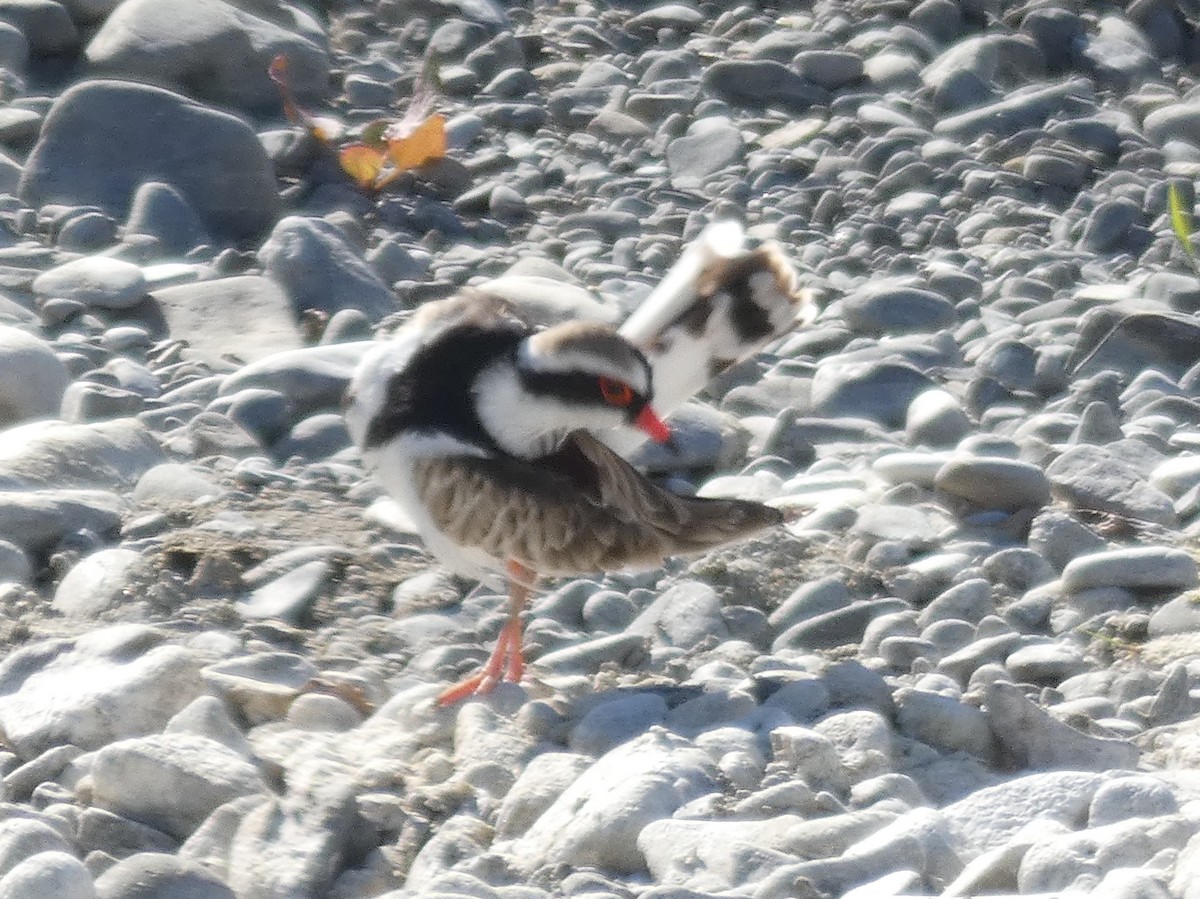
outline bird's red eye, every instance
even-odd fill
[[[605,401],[611,405],[622,407],[630,405],[634,398],[634,392],[628,384],[602,375],[598,380],[601,394]]]

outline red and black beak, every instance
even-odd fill
[[[649,404],[643,406],[634,421],[634,425],[639,429],[649,435],[651,439],[658,443],[665,444],[673,448],[673,442],[670,428],[666,425]]]

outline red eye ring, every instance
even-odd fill
[[[626,383],[601,375],[598,379],[600,392],[605,401],[611,405],[621,407],[629,406],[634,398],[633,389]]]

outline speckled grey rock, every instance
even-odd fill
[[[320,732],[348,732],[362,722],[362,715],[346,701],[336,696],[317,693],[308,693],[298,697],[288,710],[287,723],[299,729]]]
[[[1146,864],[1159,849],[1181,849],[1191,834],[1183,816],[1167,816],[1150,821],[1134,819],[1068,833],[1032,844],[1022,859],[1018,873],[1018,886],[1022,893],[1036,893],[1066,887],[1084,877],[1097,878],[1116,868],[1138,867]]]
[[[955,826],[973,852],[981,852],[998,848],[1009,842],[1022,828],[1035,818],[1046,817],[1065,822],[1082,821],[1095,794],[1110,778],[1106,775],[1073,770],[1029,773],[980,790],[945,807],[942,812]]]
[[[663,696],[650,692],[615,698],[599,704],[584,715],[571,731],[567,747],[573,751],[597,757],[617,746],[643,733],[652,726],[662,724],[667,716],[667,704]]]
[[[168,505],[191,502],[220,496],[224,491],[215,481],[192,466],[172,462],[157,465],[147,470],[138,480],[133,492],[133,500],[140,502]]]
[[[245,275],[161,288],[152,293],[172,336],[186,336],[192,353],[211,364],[219,364],[230,355],[245,362],[253,362],[275,353],[302,346],[293,308],[289,299],[274,281],[260,275]]]
[[[1082,445],[1068,448],[1046,468],[1046,477],[1050,480],[1055,496],[1076,508],[1109,513],[1131,519],[1163,524],[1175,524],[1176,517],[1170,498],[1150,485],[1146,477],[1136,468],[1103,447]]]
[[[253,753],[250,743],[234,721],[228,708],[219,698],[209,693],[197,697],[170,718],[163,730],[163,734],[186,733],[204,737],[219,742],[243,757],[250,758]]]
[[[645,859],[637,847],[638,836],[648,822],[669,816],[681,805],[715,788],[715,768],[707,755],[687,741],[655,728],[646,734],[607,753],[566,789],[513,847],[513,856],[523,868],[533,869],[551,860],[569,861],[574,865],[593,865],[631,873],[645,871]]]
[[[814,104],[823,102],[827,96],[826,91],[812,83],[790,68],[771,60],[721,60],[708,67],[703,76],[704,85],[730,104],[751,107],[777,106],[795,113],[803,112]]]
[[[1104,549],[1106,545],[1104,540],[1070,515],[1057,509],[1046,509],[1035,518],[1030,529],[1029,546],[1060,571],[1072,558]]]
[[[818,366],[812,384],[812,401],[814,409],[822,415],[864,417],[893,428],[903,427],[909,406],[914,398],[936,384],[915,367],[904,362],[843,362],[835,359]]]
[[[189,650],[163,643],[163,634],[145,625],[123,625],[95,630],[77,639],[58,639],[35,643],[10,654],[0,666],[0,722],[12,747],[27,759],[52,746],[70,743],[85,749],[98,748],[118,739],[158,730],[177,711],[203,691],[197,657]]]
[[[180,855],[200,861],[228,883],[235,895],[328,895],[334,875],[329,859],[347,857],[362,826],[355,804],[355,769],[327,753],[319,752],[307,756],[293,755],[289,760],[286,792],[263,800],[256,796],[227,802],[184,845]]]
[[[721,170],[739,160],[743,154],[743,142],[740,132],[727,118],[700,119],[691,125],[686,134],[675,139],[667,146],[667,160],[673,183],[680,187],[695,187],[700,185],[706,177]]]
[[[512,838],[524,834],[529,828],[577,778],[593,764],[593,759],[577,753],[547,752],[534,757],[521,773],[505,797],[497,814],[496,831],[498,838]]]
[[[1200,604],[1197,604],[1195,595],[1192,591],[1188,591],[1161,605],[1152,612],[1148,624],[1148,632],[1151,638],[1171,634],[1182,634],[1200,631]]]
[[[799,815],[781,815],[753,821],[678,820],[668,819],[653,822],[646,826],[638,840],[639,848],[645,856],[651,875],[656,883],[671,884],[676,888],[705,892],[727,890],[758,880],[787,861],[790,847],[789,831],[804,820]]]
[[[720,638],[729,632],[722,618],[719,598],[713,588],[698,582],[684,582],[666,591],[641,613],[626,629],[628,635],[646,636],[663,645],[683,647],[693,647],[710,634]]]
[[[66,838],[58,831],[45,822],[32,817],[14,816],[0,822],[0,878],[23,861],[42,852],[58,852],[71,853],[71,847]]]
[[[332,314],[344,308],[359,309],[375,321],[397,309],[397,298],[365,260],[351,248],[340,229],[323,219],[288,216],[279,221],[259,251],[259,259],[267,274],[279,284],[290,299],[295,315],[313,309]]]
[[[995,752],[995,741],[985,715],[977,708],[952,697],[929,691],[908,688],[896,692],[898,723],[901,733],[929,744],[953,751],[963,751],[990,762]]]
[[[106,746],[96,754],[91,770],[93,796],[96,804],[109,810],[152,825],[181,839],[187,838],[219,805],[238,797],[265,792],[266,785],[258,769],[248,761],[222,744],[205,737],[184,733],[160,734],[117,741]]]
[[[1031,768],[1103,771],[1115,768],[1136,768],[1140,754],[1136,745],[1122,740],[1091,736],[1060,722],[1031,702],[1014,684],[994,681],[985,688],[985,713],[1003,753],[1017,765]]]
[[[1161,779],[1152,775],[1135,774],[1110,781],[1102,786],[1093,797],[1088,812],[1088,822],[1090,826],[1102,826],[1131,818],[1154,818],[1176,814],[1179,810],[1179,803],[1170,786]]]
[[[1047,643],[1026,646],[1016,650],[1006,658],[1005,664],[1015,680],[1023,683],[1046,684],[1055,685],[1066,679],[1089,669],[1089,663],[1077,647],[1062,643]]]

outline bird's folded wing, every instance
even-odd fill
[[[652,483],[592,435],[582,431],[571,434],[556,453],[533,462],[507,457],[453,456],[420,461],[415,468],[416,489],[434,524],[455,543],[484,550],[497,559],[516,558],[544,573],[577,573],[659,563],[665,556],[691,553],[728,543],[780,522],[780,512],[761,504],[737,500],[692,498],[676,495]]]
[[[644,476],[613,450],[589,432],[577,431],[570,435],[560,452],[576,452],[590,462],[595,479],[593,501],[623,519],[670,535],[683,546],[707,547],[730,541],[781,521],[781,514],[776,510],[758,503],[735,499],[715,499],[684,496],[669,491]]]

